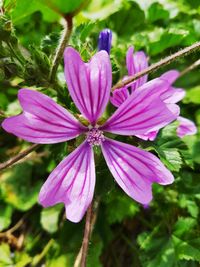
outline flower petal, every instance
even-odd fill
[[[139,72],[148,67],[148,60],[146,55],[143,51],[139,51],[134,53],[134,49],[133,47],[129,47],[129,48],[126,55],[126,64],[128,72],[128,75],[131,76]],[[132,91],[136,90],[139,87],[146,83],[148,78],[148,75],[144,75],[144,76],[138,79],[131,85]]]
[[[111,97],[110,96],[110,101],[115,107],[119,107],[130,95],[130,94],[127,87],[124,87],[120,88],[116,90],[114,90]]]
[[[187,135],[193,135],[197,133],[197,128],[193,121],[190,120],[180,116],[176,119],[179,121],[179,125],[177,129],[177,135],[181,138]]]
[[[65,67],[65,75],[69,91],[72,98],[77,107],[83,115],[83,116],[89,120],[93,126],[101,115],[102,115],[109,100],[112,80],[112,74],[111,65],[108,53],[105,51],[101,51],[95,54],[91,59],[89,63],[84,63],[81,58],[78,52],[69,46],[65,51],[64,55]]]
[[[146,141],[147,140],[154,141],[156,139],[158,132],[159,131],[151,131],[153,132],[149,132],[145,134],[137,135],[136,134],[137,137]]]
[[[52,100],[51,98],[39,92],[27,89],[21,89],[18,93],[18,98],[21,105],[23,109],[23,113],[19,115],[8,118],[3,121],[2,126],[6,131],[15,135],[21,138],[30,142],[43,144],[63,142],[74,138],[86,130],[86,128],[82,125],[65,109]]]
[[[170,86],[169,89],[162,94],[162,101],[163,99],[165,103],[176,103],[180,101],[184,98],[186,93],[185,92],[183,89],[179,88],[175,88]]]
[[[157,157],[150,153],[142,150],[131,145],[123,143],[113,140],[107,138],[102,144],[102,151],[108,166],[112,174],[117,182],[120,186],[127,194],[138,202],[143,204],[147,204],[151,201],[152,197],[152,192],[151,185],[155,182],[164,185],[171,184],[174,180],[174,178],[170,171],[165,168],[165,167]]]
[[[161,75],[161,78],[166,80],[171,85],[177,80],[180,74],[179,71],[175,70],[170,70]]]
[[[185,92],[183,89],[179,88],[175,88],[171,86],[169,86],[168,90],[167,90],[162,93],[162,100],[163,100],[167,103],[176,103],[183,99],[185,96]],[[176,80],[179,76],[180,75],[179,71],[175,70],[171,70],[164,73],[164,74],[160,76],[160,79],[162,79],[169,83],[169,85],[172,85]]]
[[[177,116],[169,109],[167,104],[162,101],[160,96],[157,92],[160,87],[164,87],[169,85],[163,80],[159,79],[155,79],[147,83],[131,94],[131,95],[114,113],[107,121],[104,125],[100,127],[102,130],[122,135],[132,135],[145,134],[151,131],[155,131],[165,126],[177,118]]]
[[[66,218],[73,222],[79,222],[82,218],[91,202],[93,197],[95,184],[95,175],[94,156],[92,148],[86,141],[64,159],[53,171],[50,175],[47,180],[42,187],[40,191],[39,197],[39,201],[44,207],[48,207],[62,202],[65,204],[66,214]]]

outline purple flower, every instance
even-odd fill
[[[112,39],[112,31],[109,29],[105,29],[101,31],[99,35],[98,42],[98,49],[99,51],[103,50],[107,51],[108,54],[110,54],[111,45]]]
[[[160,80],[165,80],[166,82],[164,87],[157,88],[157,93],[160,97],[166,104],[171,111],[178,117],[179,109],[176,103],[183,99],[185,95],[185,91],[182,89],[173,87],[172,84],[176,81],[179,76],[179,72],[176,70],[169,70],[159,77]],[[148,61],[147,57],[143,51],[135,52],[133,47],[129,47],[126,56],[126,64],[129,77],[139,72],[148,67]],[[110,99],[111,103],[118,108],[135,90],[140,90],[143,85],[147,82],[147,74],[127,86],[121,88],[114,91]],[[187,125],[182,125],[183,121],[182,120],[177,129],[177,135],[182,138],[186,135],[193,135],[197,130],[195,124],[191,121],[185,118],[184,124],[187,120],[188,127]],[[145,133],[137,135],[136,136],[144,140],[149,140],[154,141],[158,133],[158,130],[155,131],[148,131]],[[124,80],[126,80],[128,76],[124,76]]]
[[[85,135],[85,140],[54,169],[42,187],[39,196],[39,202],[45,207],[51,206],[61,202],[65,203],[66,216],[70,221],[79,222],[84,215],[93,198],[95,183],[95,170],[93,146],[100,146],[108,167],[119,186],[132,198],[145,205],[152,200],[152,191],[151,187],[154,182],[164,185],[172,183],[174,178],[157,157],[150,153],[134,146],[110,139],[106,136],[106,132],[123,135],[134,135],[143,134],[149,131],[156,131],[177,118],[156,92],[160,87],[164,89],[166,85],[166,80],[156,79],[142,86],[140,90],[135,90],[132,94],[114,113],[102,126],[97,123],[104,111],[109,100],[112,81],[112,73],[109,55],[104,51],[97,52],[87,64],[83,62],[78,52],[69,46],[64,52],[65,68],[65,75],[71,97],[81,113],[88,121],[88,127],[80,123],[72,114],[45,95],[34,90],[24,89],[19,90],[18,98],[23,110],[22,114],[8,118],[3,121],[2,126],[5,130],[21,138],[34,143],[49,144],[67,141],[81,135]]]

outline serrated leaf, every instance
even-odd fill
[[[185,241],[180,239],[174,235],[173,234],[172,238],[176,253],[176,256],[181,260],[193,260],[200,261],[200,249],[199,251],[200,243],[200,239],[193,239],[195,240]]]
[[[180,170],[182,164],[182,160],[179,152],[178,149],[174,148],[162,149],[156,148],[156,149],[158,153],[160,158],[170,170],[179,172],[178,171]]]
[[[197,220],[193,219],[195,218],[187,217],[179,217],[177,222],[175,224],[173,228],[174,228],[173,230],[173,234],[178,237],[180,237],[189,231],[187,230],[189,229],[191,230],[196,224],[197,226]]]

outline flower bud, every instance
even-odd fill
[[[107,51],[108,54],[110,54],[111,45],[112,39],[112,31],[109,29],[105,29],[101,31],[99,35],[98,44],[98,51],[103,50]]]

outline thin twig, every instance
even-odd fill
[[[199,66],[200,66],[200,59],[196,61],[188,67],[181,72],[180,73],[179,77],[180,77],[186,74]]]
[[[200,48],[200,42],[198,42],[194,44],[179,51],[174,54],[167,57],[154,64],[153,64],[147,68],[139,72],[123,81],[120,81],[112,87],[112,91],[114,91],[114,90],[122,87],[131,83],[132,82],[145,75],[155,71],[160,68],[164,66],[169,64],[174,61],[195,51]]]
[[[92,209],[92,212],[90,220],[91,220],[90,227],[90,232],[88,237],[88,241],[87,241],[89,244],[89,241],[92,235],[93,229],[94,231],[94,226],[96,222],[98,211],[100,200],[100,199],[98,196],[94,202]],[[76,258],[73,267],[85,266],[86,265],[81,265],[82,263],[83,253],[83,248],[84,242],[82,242],[82,245]],[[84,236],[85,238],[86,229],[86,225],[85,223],[85,229]],[[87,223],[87,219],[86,217],[86,221]],[[87,257],[87,252],[86,255]],[[86,262],[84,263],[86,264]]]
[[[0,164],[0,171],[8,167],[9,167],[25,157],[30,153],[35,150],[41,145],[39,144],[34,144],[32,145],[28,148],[17,155],[11,158],[7,161],[3,163]]]
[[[31,264],[31,266],[38,266],[39,264],[48,252],[50,248],[51,248],[55,241],[53,241],[55,240],[51,238],[45,246],[41,253],[35,256],[32,261]]]
[[[88,209],[86,215],[86,220],[85,225],[84,236],[82,246],[82,251],[81,255],[82,253],[81,260],[81,267],[86,267],[86,262],[88,249],[90,236],[91,228],[92,216],[93,204],[92,202]]]
[[[63,56],[64,50],[68,43],[69,39],[70,38],[73,26],[73,22],[72,18],[73,18],[71,14],[67,15],[66,15],[64,19],[64,28],[63,33],[61,37],[60,42],[55,53],[55,55],[53,59],[52,66],[49,77],[50,82],[53,82],[55,78],[57,69],[60,61]]]

